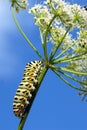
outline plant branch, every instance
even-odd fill
[[[86,85],[87,85],[87,83],[82,82],[75,78],[61,71],[58,71],[58,72],[71,79],[79,83],[79,84]]]
[[[74,70],[61,67],[60,66],[60,70],[61,70],[71,73],[78,75],[82,75],[87,76],[87,72],[76,71]]]
[[[66,58],[66,55],[63,59],[63,57],[53,61],[53,64],[61,63],[65,62],[69,62],[77,60],[82,60],[86,58],[87,58],[87,56],[85,56],[85,55],[87,52],[84,53],[79,55],[77,55],[72,57]],[[84,57],[81,56],[83,56],[84,54]]]
[[[53,58],[56,53],[58,49],[62,43],[68,32],[70,31],[71,27],[71,25],[67,30],[63,37],[62,38],[59,44],[57,45],[55,44],[52,49],[50,56],[50,60]]]
[[[72,44],[61,52],[58,56],[57,56],[52,60],[56,60],[57,59],[70,49],[72,46],[76,44],[77,43],[74,43]]]
[[[59,74],[54,70],[51,70],[62,80],[69,86],[72,88],[77,89],[75,90],[83,91],[87,92],[87,91],[84,90],[80,88],[78,88],[75,86],[71,84],[66,80]]]
[[[56,70],[54,71],[58,71],[62,70],[66,72],[72,73],[78,75],[80,75],[87,76],[87,72],[76,71],[71,69],[69,69],[62,67],[51,65],[50,64],[50,68]]]
[[[42,43],[44,51],[44,55],[47,60],[48,60],[47,48],[47,44],[46,43],[47,37],[49,30],[50,27],[52,23],[56,17],[57,16],[54,16],[47,27],[46,32],[45,34],[43,43]]]
[[[40,37],[42,45],[43,45],[43,36],[41,30],[40,31]]]
[[[19,24],[16,18],[14,11],[14,7],[12,5],[11,9],[12,11],[12,15],[15,23],[18,29],[27,42],[36,53],[39,57],[43,60],[43,59],[39,52],[38,51],[33,45],[25,34]]]

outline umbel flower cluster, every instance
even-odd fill
[[[60,66],[61,74],[65,75],[63,76],[68,76],[70,79],[71,75],[71,74],[69,75],[65,73],[61,72],[63,71],[70,72],[74,74],[75,75],[72,75],[77,77],[77,80],[80,79],[80,81],[77,81],[80,83],[78,87],[81,87],[85,92],[84,91],[80,92],[80,95],[84,96],[83,97],[87,95],[87,12],[84,7],[82,7],[79,5],[75,4],[71,5],[71,4],[62,0],[48,0],[44,2],[42,3],[44,4],[38,4],[33,7],[29,10],[29,13],[31,13],[34,15],[34,19],[35,23],[39,28],[42,39],[42,45],[46,36],[46,44],[49,45],[48,43],[52,43],[53,45],[53,50],[56,50],[56,55],[53,59],[54,54],[51,50],[50,59],[53,58],[52,60],[53,64],[58,64],[56,65]]]

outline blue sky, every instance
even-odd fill
[[[0,130],[17,130],[17,127],[20,120],[18,118],[14,116],[12,109],[13,98],[15,94],[15,92],[21,80],[23,73],[24,68],[26,64],[30,61],[39,59],[37,56],[26,42],[17,29],[12,18],[10,6],[9,2],[5,0],[0,0],[0,86],[1,90],[0,97]],[[87,130],[87,104],[86,102],[82,102],[80,96],[79,98],[78,93],[77,91],[70,88],[62,81],[56,77],[57,76],[52,73],[54,72],[49,71],[41,85],[40,89],[34,102],[31,110],[25,125],[24,130]],[[42,52],[42,49],[40,44],[40,40],[38,28],[34,25],[33,18],[32,16],[28,14],[28,10],[24,11],[21,11],[17,16],[19,21],[27,35],[38,49]],[[80,4],[81,5],[86,5],[87,1],[85,0],[79,1],[81,0],[67,0],[69,1]],[[36,1],[30,1],[29,3],[29,7],[33,6],[35,4],[40,2],[42,1],[38,1],[34,0]]]

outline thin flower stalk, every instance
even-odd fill
[[[42,45],[43,45],[43,36],[41,30],[40,31],[40,37]]]
[[[73,77],[68,74],[64,73],[64,72],[59,70],[58,72],[67,77],[68,78],[72,79],[72,80],[77,82],[82,85],[87,85],[87,83],[82,82],[79,80]]]
[[[87,72],[84,72],[76,71],[62,67],[51,65],[50,64],[50,68],[56,70],[57,71],[61,71],[59,70],[67,72],[78,75],[79,76],[87,76]]]
[[[14,7],[13,6],[11,7],[12,11],[12,15],[15,23],[18,29],[27,42],[31,47],[34,51],[34,53],[35,51],[37,55],[43,60],[42,56],[40,54],[36,48],[35,49],[35,45],[34,47],[33,45],[25,34],[21,28],[16,18],[14,11]]]
[[[87,56],[82,57],[78,56],[80,57],[71,57],[71,60],[70,58],[68,59],[63,60],[59,61],[60,63],[69,62],[80,60],[83,60],[87,58]]]
[[[56,14],[52,19],[47,27],[44,38],[43,43],[42,43],[44,51],[44,55],[47,61],[48,59],[47,46],[47,41],[46,43],[47,39],[47,36],[49,32],[49,29],[53,21],[55,20],[56,16]]]
[[[84,75],[82,76],[87,76],[87,72],[84,72],[76,71],[62,67],[60,67],[60,71],[61,70],[71,73],[78,75],[81,75],[79,76]]]
[[[58,45],[54,45],[51,52],[50,57],[50,61],[52,59],[58,50],[58,49],[62,43],[66,36],[70,30],[72,26],[70,26],[67,30],[63,37],[62,38],[59,44]]]
[[[81,91],[85,91],[83,89],[79,88],[78,88],[70,83],[66,80],[59,74],[58,73],[57,71],[53,70],[52,71],[62,80],[69,86],[74,89]],[[87,91],[86,90],[86,92],[87,92]]]
[[[57,59],[59,60],[55,60],[54,59],[53,64],[63,63],[64,62],[69,62],[77,60],[83,60],[87,58],[87,56],[84,55],[87,53],[85,53],[77,55],[67,58],[67,56]],[[85,57],[82,57],[83,56]]]
[[[77,43],[74,43],[72,44],[64,50],[57,56],[52,60],[54,61],[58,59],[60,58],[58,57],[60,57],[65,53],[73,46]]]

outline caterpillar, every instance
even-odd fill
[[[40,74],[43,67],[43,63],[40,61],[33,61],[29,63],[28,63],[25,68],[24,70],[24,74],[21,82],[19,85],[18,89],[17,89],[15,97],[14,95],[13,106],[13,111],[15,115],[16,116],[20,118],[22,118],[26,108],[31,100],[32,100],[33,94],[36,89],[37,89],[38,85],[38,77]]]

